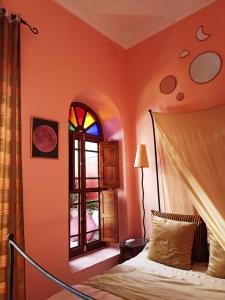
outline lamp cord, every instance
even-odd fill
[[[143,216],[143,221],[144,237],[144,241],[146,237],[145,219],[145,214],[144,199],[144,186],[143,182],[144,178],[143,167],[141,167],[142,177],[141,184],[142,182],[142,200]]]

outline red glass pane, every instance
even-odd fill
[[[86,202],[93,201],[98,201],[99,199],[99,193],[97,192],[90,192],[86,193]]]
[[[84,117],[85,111],[83,108],[77,107],[76,106],[76,110],[78,122],[79,125],[82,126]]]
[[[97,188],[98,186],[98,179],[86,179],[86,188]]]

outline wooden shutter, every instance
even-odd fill
[[[101,194],[100,202],[101,218],[101,239],[104,241],[112,243],[118,243],[119,236],[118,229],[118,202],[117,191],[110,190],[108,191],[102,191]]]
[[[109,142],[101,142],[100,145],[100,187],[103,188],[119,188],[120,186],[119,171],[119,159],[118,142],[116,141],[111,141]]]

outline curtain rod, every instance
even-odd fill
[[[33,27],[22,18],[19,19],[20,23],[21,23],[26,26],[28,26],[33,34],[37,35],[38,33],[38,29],[35,27]],[[0,8],[0,16],[1,16],[5,15],[7,11],[6,10],[5,8]],[[16,18],[16,15],[15,14],[11,14],[11,16],[12,20]]]

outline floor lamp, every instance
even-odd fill
[[[138,144],[136,154],[134,166],[136,168],[141,168],[142,178],[141,177],[142,191],[142,199],[143,217],[143,222],[144,236],[144,240],[146,239],[146,235],[145,220],[145,215],[144,198],[144,187],[143,183],[144,177],[143,168],[148,168],[149,166],[148,160],[147,156],[146,145],[142,144]]]

